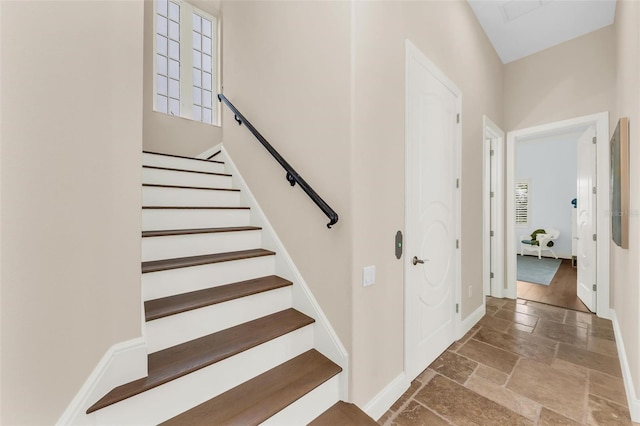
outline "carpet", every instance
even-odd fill
[[[561,263],[561,259],[544,258],[540,259],[534,256],[523,256],[517,255],[517,280],[520,281],[545,285],[549,285],[556,273]]]

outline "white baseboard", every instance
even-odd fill
[[[384,388],[362,408],[364,412],[372,418],[376,420],[380,419],[388,410],[404,393],[409,388],[410,384],[404,371]]]
[[[609,312],[613,325],[618,353],[626,392],[630,412],[631,420],[635,422],[640,422],[640,403],[635,392],[635,389],[631,372],[625,350],[621,332],[615,310],[610,308]]]
[[[459,334],[456,339],[462,338],[475,324],[482,319],[482,318],[486,313],[486,304],[482,303],[478,308],[463,320],[462,320],[460,329]]]
[[[405,372],[403,372],[393,380],[372,399],[364,406],[363,411],[376,420],[383,416],[387,411],[404,393],[410,387],[410,382],[407,378]],[[459,339],[467,333],[486,313],[486,306],[483,302],[476,310],[461,322],[456,339]]]
[[[147,350],[145,341],[143,337],[134,339],[116,344],[110,347],[92,372],[62,415],[57,421],[56,425],[88,425],[93,424],[93,419],[85,413],[87,409],[113,388],[128,382],[147,376]]]

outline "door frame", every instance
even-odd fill
[[[603,112],[528,128],[507,132],[506,161],[506,192],[506,204],[507,212],[512,212],[506,215],[506,235],[507,283],[505,297],[515,299],[517,295],[516,261],[515,226],[515,202],[513,189],[515,184],[515,144],[518,139],[547,134],[565,130],[584,128],[593,125],[596,129],[596,184],[597,188],[596,199],[596,232],[597,236],[596,247],[596,267],[597,293],[596,314],[603,318],[610,318],[609,275],[610,267],[609,263],[610,237],[610,188],[609,184],[610,172],[609,123],[609,112]]]
[[[456,108],[461,118],[462,104],[462,93],[453,82],[407,38],[405,44],[405,139],[404,143],[405,155],[405,241],[411,237],[413,230],[410,225],[409,216],[409,198],[408,193],[409,183],[412,178],[409,158],[409,84],[410,80],[409,76],[410,62],[412,58],[418,58],[430,73],[450,90],[456,97]],[[461,193],[462,189],[461,168],[461,138],[462,118],[454,133],[456,169],[454,173],[458,178],[459,185],[454,198],[455,205],[454,210],[455,233],[459,242],[459,248],[455,253],[456,282],[454,284],[453,293],[456,306],[450,306],[454,317],[454,341],[461,337],[461,256],[462,242],[460,234],[461,230]],[[408,281],[407,269],[414,266],[410,264],[411,257],[405,250],[403,262],[404,312],[404,373],[408,373],[408,351],[409,345],[408,326],[409,320],[407,306],[409,302]],[[415,377],[407,376],[406,378],[410,383]]]
[[[504,216],[504,144],[505,132],[487,116],[483,114],[483,156],[484,160],[483,165],[483,291],[485,296],[489,295],[500,298],[504,297],[504,273],[505,269],[504,254],[504,231],[505,227]],[[490,195],[491,191],[491,173],[495,173],[496,185],[494,189],[495,209],[494,218],[491,217]],[[492,219],[495,224],[494,229],[501,230],[501,238],[495,238],[494,253],[491,249],[491,238],[490,234]],[[491,162],[490,146],[486,142],[487,138],[494,140],[494,161]],[[490,272],[494,273],[493,283],[491,283]]]

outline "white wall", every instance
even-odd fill
[[[2,181],[0,191],[2,211],[1,319],[2,333],[0,390],[2,394],[0,425],[54,425],[111,345],[141,336],[140,249],[140,173],[142,138],[142,33],[143,5],[141,1],[0,1],[1,78],[0,127]]]
[[[560,258],[571,259],[572,228],[572,214],[574,209],[570,201],[577,197],[577,140],[580,135],[575,133],[566,135],[516,142],[515,174],[516,180],[528,180],[530,185],[530,222],[528,226],[516,226],[515,232],[516,242],[516,247],[520,248],[520,236],[529,234],[537,229],[554,228],[560,230],[560,236],[554,243],[553,250]],[[551,256],[551,252],[542,252],[546,256]]]

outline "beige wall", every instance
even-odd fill
[[[223,109],[224,144],[263,209],[348,350],[351,339],[351,302],[352,222],[349,88],[350,84],[350,6],[348,2],[231,2],[222,4],[224,64],[224,93],[229,99],[340,216],[340,221],[330,230],[326,228],[327,218],[298,187],[291,188],[285,179],[285,172],[256,140],[244,126],[238,126],[227,108]]]
[[[618,1],[616,10],[615,33],[617,60],[617,97],[616,112],[612,117],[613,127],[619,117],[628,117],[630,125],[630,188],[629,249],[622,249],[611,243],[611,304],[617,316],[635,388],[636,395],[640,395],[640,337],[638,333],[640,326],[640,275],[639,271],[640,245],[638,238],[639,233],[640,191],[640,111],[640,55],[640,3],[633,1]]]
[[[222,127],[203,123],[179,117],[170,116],[153,110],[153,62],[154,58],[153,45],[153,2],[149,0],[144,0],[144,85],[143,120],[144,124],[143,133],[143,149],[149,151],[189,156],[196,156],[222,141]],[[189,0],[190,4],[214,16],[219,16],[220,0],[207,1]]]
[[[1,34],[1,167],[2,289],[1,311],[2,337],[1,359],[2,425],[54,424],[111,345],[139,336],[141,319],[140,274],[140,172],[142,137],[142,29],[143,7],[140,1],[115,2],[111,1],[71,2],[1,1]]]
[[[394,258],[393,241],[396,230],[404,230],[404,89],[405,38],[411,38],[463,91],[463,209],[462,238],[463,286],[472,285],[473,297],[463,297],[463,318],[483,304],[480,256],[471,248],[481,246],[481,189],[482,113],[502,123],[502,65],[465,1],[448,2],[222,2],[225,94],[341,215],[340,223],[331,232],[324,228],[323,216],[300,191],[286,187],[283,172],[243,128],[236,125],[230,113],[225,113],[225,143],[351,355],[351,398],[360,405],[365,404],[403,371],[403,263]],[[365,289],[361,285],[362,266],[377,265],[376,285]]]
[[[504,78],[505,131],[520,129],[604,111],[611,111],[615,105],[616,88],[614,34],[614,26],[609,26],[505,65]]]
[[[393,243],[396,230],[404,230],[405,124],[405,38],[409,39],[456,84],[462,93],[462,228],[461,232],[462,264],[462,319],[482,305],[482,260],[477,248],[482,247],[482,171],[483,113],[500,125],[502,121],[502,65],[466,1],[450,2],[355,2],[353,40],[355,54],[353,83],[354,127],[352,161],[354,220],[354,255],[352,276],[354,320],[353,329],[354,340],[352,357],[353,397],[357,404],[366,403],[403,371],[404,347],[403,333],[404,321],[403,263],[394,256]],[[361,284],[362,266],[376,264],[377,282],[373,287],[363,288]],[[472,297],[468,297],[468,286],[472,286]]]

